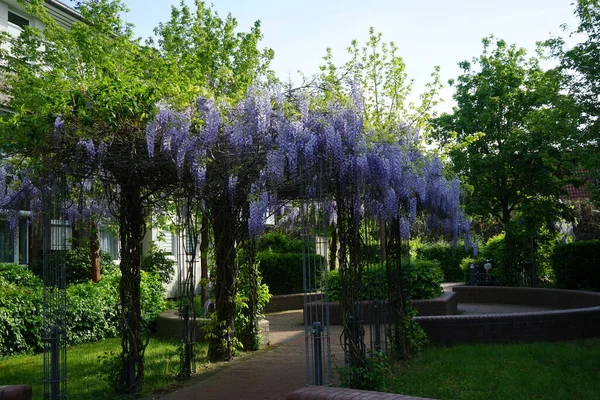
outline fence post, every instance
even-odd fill
[[[470,265],[469,272],[469,285],[472,286],[477,286],[477,271],[475,266],[472,262]]]
[[[319,386],[323,385],[322,357],[322,344],[321,340],[322,336],[322,327],[320,322],[314,322],[312,331],[314,344],[313,348],[314,350],[315,376],[315,385]]]

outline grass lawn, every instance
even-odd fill
[[[68,348],[67,357],[68,399],[113,399],[113,395],[109,389],[108,380],[102,372],[102,365],[99,357],[112,352],[116,355],[120,350],[120,338],[76,346]],[[145,352],[145,377],[143,391],[146,395],[177,383],[176,375],[179,367],[179,354],[175,343],[152,338]],[[34,399],[41,399],[43,394],[43,355],[18,356],[0,359],[0,385],[17,384],[30,384],[33,389]],[[207,345],[199,343],[197,352],[201,363],[206,360]]]
[[[600,339],[593,339],[568,342],[549,342],[503,345],[463,345],[450,348],[432,347],[425,349],[424,354],[408,364],[395,367],[392,376],[386,379],[385,384],[386,391],[408,395],[434,398],[442,400],[509,399],[513,400],[524,399],[600,399]]]

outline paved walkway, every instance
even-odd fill
[[[267,318],[270,322],[270,338],[271,346],[228,363],[215,373],[210,373],[205,377],[200,376],[190,385],[169,394],[153,397],[168,400],[183,399],[221,400],[238,399],[243,400],[284,399],[287,394],[306,385],[304,324],[301,310],[268,314]]]

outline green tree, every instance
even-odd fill
[[[445,114],[435,120],[434,136],[442,150],[447,152],[455,170],[472,190],[465,203],[467,213],[482,220],[490,218],[500,225],[507,233],[506,239],[508,252],[514,254],[515,245],[513,233],[518,224],[532,232],[544,224],[550,224],[564,214],[567,209],[558,201],[573,165],[567,163],[577,142],[574,137],[579,119],[571,97],[560,92],[564,76],[559,70],[544,71],[535,57],[527,59],[525,50],[488,36],[483,41],[483,54],[472,62],[464,61],[459,64],[463,71],[455,83],[456,91],[454,98],[458,102],[452,114]],[[509,254],[508,265],[514,263]]]
[[[336,66],[333,62],[333,50],[327,47],[326,54],[323,58],[326,64],[320,67],[321,71],[319,86],[323,90],[325,102],[334,99],[341,101],[347,100],[351,95],[347,88],[362,88],[364,96],[365,126],[375,132],[374,140],[390,140],[408,132],[419,130],[427,134],[430,127],[429,122],[433,107],[439,103],[438,91],[442,87],[439,78],[439,67],[435,66],[431,76],[433,80],[426,85],[426,91],[420,95],[418,104],[411,102],[410,98],[413,92],[413,80],[408,77],[405,60],[398,54],[398,48],[394,42],[384,42],[382,33],[377,32],[371,26],[368,41],[361,45],[354,39],[348,48],[349,59],[343,66]],[[396,132],[399,126],[404,132]]]
[[[186,104],[207,91],[214,97],[236,99],[240,97],[253,82],[270,74],[268,67],[274,55],[273,49],[260,50],[257,46],[262,37],[260,21],[256,21],[249,32],[237,32],[238,22],[230,13],[224,19],[203,1],[194,0],[195,9],[191,9],[182,0],[179,8],[172,6],[170,20],[161,24],[154,30],[158,38],[156,47],[165,60],[160,73],[165,74],[170,86],[171,96],[183,95]]]
[[[567,79],[563,85],[575,99],[579,108],[581,121],[580,128],[582,135],[580,143],[584,162],[584,166],[592,178],[595,178],[596,182],[600,181],[600,153],[598,145],[598,138],[600,134],[600,66],[599,62],[600,58],[600,2],[596,0],[577,0],[575,4],[574,14],[579,18],[579,26],[570,34],[579,37],[583,37],[584,40],[571,48],[566,48],[564,40],[560,38],[552,39],[545,43],[551,48],[553,54],[560,62],[560,68],[566,73]],[[592,185],[595,203],[600,206],[600,192],[597,185]]]

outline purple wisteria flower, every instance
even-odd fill
[[[258,197],[258,201],[252,201],[249,205],[248,232],[250,238],[254,238],[260,235],[263,231],[269,204],[269,194],[266,192],[262,192]]]
[[[399,219],[399,222],[400,236],[402,240],[410,240],[410,222],[404,217],[403,217]]]
[[[0,166],[0,199],[6,195],[7,188],[6,181],[7,172],[4,166]]]

